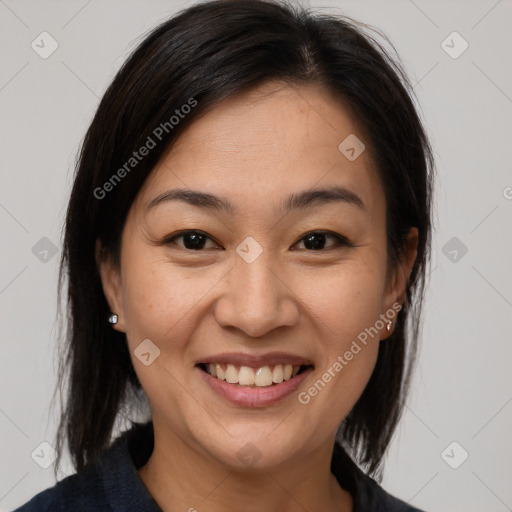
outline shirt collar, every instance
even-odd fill
[[[153,425],[151,421],[144,424],[134,422],[131,429],[123,433],[99,459],[97,466],[99,474],[104,486],[105,496],[113,511],[139,512],[143,510],[149,512],[162,512],[161,508],[149,493],[138,473],[138,469],[148,461],[154,447],[154,436]],[[361,510],[357,502],[361,485],[365,476],[339,444],[335,442],[331,464],[331,471],[335,476],[342,487],[352,494],[354,502],[354,512]]]

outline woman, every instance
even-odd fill
[[[77,471],[17,510],[258,511],[417,511],[378,486],[384,455],[402,411],[414,355],[430,240],[432,154],[402,69],[358,24],[344,17],[315,16],[295,6],[257,0],[210,1],[193,6],[154,29],[127,60],[104,96],[84,140],[67,214],[60,282],[67,278],[70,324],[60,382],[67,382],[67,399],[57,442],[60,453],[66,441]],[[133,426],[111,444],[115,423],[147,399],[151,417]]]

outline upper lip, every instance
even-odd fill
[[[242,353],[220,353],[209,356],[197,361],[196,364],[205,364],[212,363],[231,364],[239,366],[258,367],[282,364],[301,365],[312,365],[312,362],[308,359],[300,356],[282,352],[272,352],[259,355],[254,355]]]

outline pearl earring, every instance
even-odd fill
[[[391,321],[389,321],[386,326],[386,328],[387,332],[391,332],[393,324],[393,322]]]
[[[114,325],[117,324],[118,320],[118,315],[114,313],[111,313],[109,316],[108,321],[109,323]]]

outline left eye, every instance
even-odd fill
[[[343,237],[334,233],[324,232],[311,232],[304,236],[300,239],[299,243],[304,243],[305,248],[308,250],[318,251],[319,250],[325,250],[326,239],[331,238],[336,242],[326,248],[329,249],[341,246],[346,246],[350,245],[348,241]]]

